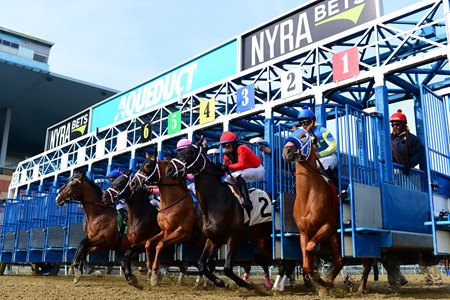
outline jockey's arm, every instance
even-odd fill
[[[337,145],[336,141],[332,135],[327,129],[323,127],[321,131],[321,135],[320,137],[321,139],[319,143],[320,144],[319,153],[320,157],[323,157],[336,153],[337,149]]]

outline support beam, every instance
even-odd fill
[[[9,137],[9,132],[10,128],[12,111],[11,108],[6,108],[5,113],[5,119],[3,133],[2,144],[0,154],[0,169],[1,169],[5,168],[6,164],[6,160],[7,148]]]

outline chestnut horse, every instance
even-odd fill
[[[142,189],[144,184],[153,185],[158,185],[160,196],[160,206],[157,219],[161,232],[148,240],[145,245],[147,267],[149,271],[149,275],[152,287],[159,283],[158,271],[160,263],[161,251],[166,247],[178,243],[186,243],[192,240],[194,229],[199,227],[199,220],[197,216],[192,197],[186,186],[186,182],[182,178],[172,179],[166,176],[165,169],[170,160],[156,160],[156,152],[150,157],[146,152],[146,159],[130,182],[130,187],[133,192]],[[153,264],[151,262],[152,255],[151,251],[155,245],[156,249]]]
[[[110,206],[103,204],[101,200],[102,192],[100,187],[86,177],[85,172],[76,172],[69,180],[66,184],[61,187],[56,198],[57,205],[63,205],[67,202],[78,201],[82,204],[86,218],[86,236],[79,244],[75,253],[72,265],[75,269],[75,276],[74,283],[77,283],[80,279],[82,268],[81,262],[85,260],[87,254],[112,249],[116,249],[123,251],[129,248],[131,244],[127,237],[119,237],[117,217],[117,213],[115,209]]]
[[[235,282],[239,287],[252,288],[248,283],[234,274],[232,264],[237,248],[241,242],[249,240],[256,242],[261,252],[255,255],[255,259],[263,268],[266,274],[266,286],[270,287],[270,281],[268,275],[268,264],[271,263],[272,255],[271,237],[272,223],[266,222],[250,226],[244,225],[244,212],[238,200],[227,184],[221,181],[222,174],[207,156],[205,149],[201,147],[203,138],[197,144],[193,144],[181,150],[175,159],[172,159],[166,169],[166,174],[172,178],[182,178],[188,173],[194,174],[195,185],[199,203],[203,216],[203,232],[207,238],[205,246],[198,262],[199,274],[204,275],[218,287],[225,287],[225,282],[217,277],[206,265],[207,260],[216,254],[221,245],[227,244],[227,252],[224,267],[224,274]],[[271,204],[265,203],[265,208]],[[264,214],[265,210],[260,212]]]
[[[296,196],[294,204],[293,217],[300,233],[300,246],[302,251],[303,263],[303,271],[315,282],[324,287],[331,287],[334,280],[339,273],[343,266],[344,262],[340,252],[340,238],[337,231],[339,226],[339,207],[336,192],[332,190],[327,182],[320,173],[317,167],[318,155],[313,146],[312,137],[310,133],[300,128],[295,131],[290,137],[286,139],[282,154],[284,160],[288,162],[296,162],[295,174],[296,184]],[[329,241],[334,257],[334,264],[326,276],[332,283],[325,282],[314,268],[313,264],[317,243]],[[363,292],[366,286],[367,280],[372,264],[372,259],[363,259],[364,270],[362,280],[357,292]]]
[[[157,220],[158,211],[148,200],[148,193],[145,189],[131,193],[128,187],[130,181],[130,175],[131,171],[122,174],[113,181],[110,186],[103,194],[102,199],[103,203],[110,204],[114,203],[118,197],[125,199],[128,207],[128,225],[127,238],[132,245],[126,251],[121,263],[122,270],[127,281],[132,285],[138,288],[142,287],[138,282],[137,278],[132,274],[131,265],[131,259],[144,251],[145,242],[150,238],[162,232],[158,225]]]

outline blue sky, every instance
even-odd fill
[[[181,0],[135,0],[131,1],[115,0],[79,0],[75,1],[47,0],[40,1],[28,0],[3,0],[0,11],[0,26],[49,41],[54,43],[50,55],[49,63],[51,72],[122,91],[129,89],[189,59],[261,24],[266,22],[308,2],[300,0],[230,0],[224,1],[202,0],[191,1]]]

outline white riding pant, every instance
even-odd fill
[[[337,156],[336,154],[332,154],[327,156],[319,158],[319,159],[323,166],[324,170],[337,168],[336,167],[337,165]],[[320,170],[320,166],[318,163],[318,167]]]
[[[118,211],[119,209],[123,209],[128,210],[128,207],[126,202],[124,201],[126,200],[121,199],[119,200],[117,200],[116,203],[116,210]]]
[[[263,166],[259,165],[258,167],[254,168],[250,168],[233,172],[232,174],[235,178],[241,175],[241,176],[247,183],[250,182],[264,181],[265,170]],[[231,178],[228,174],[225,179],[226,182],[230,183],[234,183],[234,179]]]

